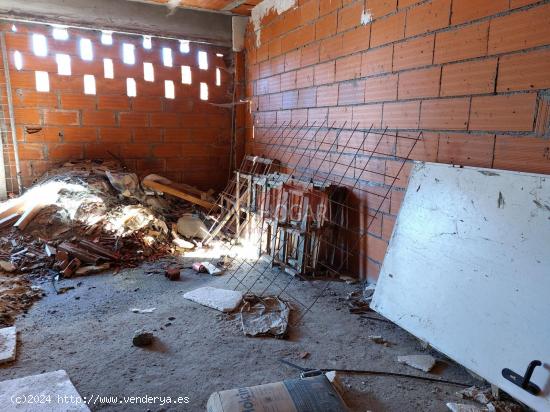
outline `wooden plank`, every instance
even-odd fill
[[[550,312],[550,248],[550,176],[546,175],[467,167],[461,168],[441,164],[419,163],[414,167],[383,264],[371,307],[406,330],[537,411],[550,411],[550,330],[548,316]],[[544,366],[536,367],[530,380],[544,390],[537,396],[532,395],[503,377],[502,372],[506,367],[522,375],[532,360],[540,360]]]
[[[238,240],[240,235],[240,222],[241,210],[240,195],[240,175],[238,171],[236,173],[236,190],[235,188],[236,194],[236,234],[235,239]]]
[[[96,265],[101,260],[106,260],[102,257],[82,249],[78,246],[74,244],[68,242],[64,242],[58,246],[58,250],[64,251],[73,256],[86,263],[90,263]]]
[[[19,219],[20,215],[20,213],[14,213],[12,214],[7,216],[1,219],[0,220],[0,228],[3,228],[11,225]]]
[[[117,260],[121,257],[116,253],[114,253],[101,245],[91,242],[85,239],[79,239],[77,242],[81,247],[98,255],[112,260]]]
[[[21,212],[25,207],[27,199],[23,196],[17,198],[8,200],[9,201],[3,202],[0,206],[0,218],[4,218],[4,217],[12,215],[12,214]]]
[[[13,226],[23,231],[26,227],[32,220],[45,206],[44,204],[40,203],[36,203],[26,209],[19,219]]]
[[[142,184],[147,187],[156,191],[166,193],[179,198],[198,205],[206,209],[217,209],[218,205],[181,191],[169,186],[156,182],[149,180],[145,180]]]

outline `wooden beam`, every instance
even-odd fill
[[[166,193],[179,198],[198,205],[206,209],[217,209],[218,205],[181,191],[169,186],[150,180],[146,180],[141,183],[145,186],[156,191]]]
[[[34,218],[45,206],[45,205],[41,203],[37,203],[27,208],[25,212],[21,216],[18,221],[13,225],[20,230],[24,230],[26,227]]]

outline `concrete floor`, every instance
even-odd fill
[[[0,368],[0,380],[8,379],[60,369],[65,369],[82,396],[154,396],[189,397],[189,403],[176,406],[154,404],[133,406],[104,404],[89,405],[93,411],[204,411],[208,397],[213,391],[273,382],[298,377],[299,372],[278,362],[279,357],[310,368],[368,369],[437,377],[472,384],[476,383],[464,369],[450,361],[441,362],[435,374],[427,374],[396,362],[397,355],[428,353],[439,354],[422,350],[420,343],[408,333],[393,324],[361,318],[348,312],[345,295],[359,286],[334,283],[298,326],[291,328],[288,339],[252,338],[243,336],[237,317],[225,315],[182,298],[182,293],[204,285],[226,287],[228,275],[216,278],[185,269],[181,282],[170,282],[161,274],[149,274],[143,268],[61,281],[60,286],[76,286],[63,295],[55,295],[51,283],[44,281],[41,285],[48,294],[17,321],[19,336],[17,362]],[[460,387],[405,378],[373,375],[355,375],[343,377],[346,391],[345,399],[352,411],[446,411],[445,402],[458,400],[453,394]],[[131,344],[134,331],[141,328],[153,330],[158,340],[151,349],[137,348]],[[307,298],[312,286],[300,281],[292,290],[293,294]],[[380,335],[394,344],[388,347],[369,341],[368,335]],[[132,314],[130,308],[157,308],[152,314]],[[310,352],[308,359],[300,359],[300,352]],[[165,267],[166,263],[158,262],[157,267]]]

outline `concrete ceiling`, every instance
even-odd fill
[[[223,12],[241,15],[249,16],[253,7],[261,2],[263,0],[131,0],[134,1],[139,1],[158,4],[164,4],[171,8],[178,7],[209,10],[212,11]]]
[[[111,30],[146,35],[160,36],[200,41],[223,46],[232,46],[232,18],[231,12],[186,6],[174,7],[171,11],[158,3],[164,3],[169,4],[169,0],[162,1],[90,0],[26,0],[22,1],[0,0],[0,18],[58,24],[95,29]],[[221,3],[231,3],[223,0],[201,0],[210,7],[221,7]],[[183,0],[187,2],[196,2],[200,0]]]

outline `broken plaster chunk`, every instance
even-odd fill
[[[371,335],[367,337],[372,341],[377,344],[381,344],[387,346],[389,346],[389,342],[379,335]]]
[[[231,312],[240,306],[243,296],[242,292],[211,287],[202,287],[183,294],[184,298],[208,307],[216,309],[223,312]]]
[[[489,410],[485,407],[481,407],[477,405],[471,404],[467,404],[450,402],[445,405],[453,412],[486,412]]]
[[[209,262],[201,262],[202,265],[210,275],[221,275],[223,272],[224,271],[220,269],[211,263]]]
[[[524,409],[518,404],[514,402],[508,401],[492,401],[486,405],[488,412],[522,412]]]
[[[435,365],[437,360],[433,357],[429,355],[407,355],[405,356],[398,356],[398,362],[403,363],[407,365],[423,371],[428,373]]]
[[[456,392],[456,396],[462,399],[466,399],[473,400],[477,402],[482,404],[486,404],[494,400],[490,388],[485,389],[481,389],[475,386],[472,386]]]
[[[138,308],[133,308],[130,310],[134,313],[142,314],[146,314],[154,312],[157,309],[153,307],[151,308],[140,309]]]
[[[101,272],[110,268],[110,263],[107,262],[100,265],[93,265],[83,266],[77,269],[75,273],[78,276],[84,275],[88,275]]]
[[[0,331],[0,364],[10,362],[15,360],[16,356],[16,326],[1,328]]]
[[[0,260],[0,267],[3,271],[8,272],[12,272],[16,270],[16,267],[11,262],[3,260]]]

